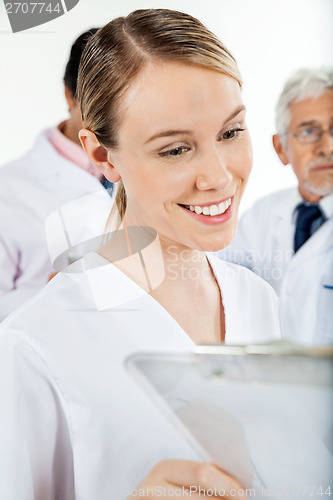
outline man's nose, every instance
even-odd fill
[[[333,154],[333,133],[331,127],[330,129],[322,130],[321,136],[317,142],[316,145],[316,149],[319,154],[327,156]]]
[[[212,189],[221,190],[227,188],[232,181],[233,177],[228,167],[226,160],[218,150],[212,149],[200,158],[200,172],[197,178],[196,183],[197,189],[201,191]]]

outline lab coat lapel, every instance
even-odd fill
[[[158,302],[148,293],[119,269],[94,252],[85,257],[85,270],[89,283],[92,296],[94,299],[96,309],[100,311],[110,311],[115,310],[122,311],[131,310],[131,322],[134,329],[136,324],[135,317],[146,313],[149,323],[154,323],[158,317],[157,322],[159,326],[159,330],[158,335],[172,347],[172,340],[176,335],[179,342],[181,337],[184,346],[191,349],[194,345],[193,341],[179,324],[162,305]],[[223,294],[219,277],[219,270],[222,266],[222,262],[212,259],[207,256],[214,273],[221,292],[221,298]],[[70,269],[75,270],[75,263]]]
[[[281,251],[281,255],[285,256],[290,255],[290,251],[293,247],[294,228],[293,217],[293,212],[297,204],[301,199],[297,189],[297,187],[289,192],[288,198],[284,197],[277,203],[273,209],[274,218],[272,222],[274,225],[274,241],[273,248]],[[287,225],[285,214],[290,214]],[[284,238],[280,238],[282,234]]]
[[[129,320],[128,328],[135,331],[142,318],[142,314],[147,320],[147,328],[150,329],[154,324],[157,325],[156,330],[156,336],[165,344],[172,349],[172,338],[177,337],[178,342],[181,337],[183,345],[192,348],[193,342],[176,320],[168,313],[169,312],[141,287],[114,265],[110,263],[102,257],[94,252],[85,257],[85,267],[84,271],[88,279],[91,295],[94,301],[94,308],[101,312],[111,312],[122,313],[131,312],[125,317]],[[75,263],[70,269],[75,272]]]
[[[293,260],[296,265],[300,264],[307,260],[324,253],[327,252],[331,246],[333,250],[333,219],[331,218],[323,224],[303,245],[296,253]]]
[[[274,208],[275,220],[275,227],[274,231],[276,235],[276,246],[283,251],[290,251],[293,247],[294,234],[295,230],[294,211],[298,203],[302,201],[302,199],[296,187],[295,189],[290,191],[288,198],[284,197]],[[290,263],[292,266],[296,266],[302,263],[306,260],[324,253],[329,247],[333,245],[333,220],[331,217],[311,237],[294,255]],[[288,226],[286,227],[284,214],[289,212],[290,216]],[[285,235],[282,242],[281,234]]]

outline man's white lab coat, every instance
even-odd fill
[[[283,336],[293,341],[308,344],[331,344],[333,340],[333,220],[332,215],[333,194],[322,200],[329,218],[295,254],[293,250],[293,242],[295,227],[294,209],[301,200],[298,189],[294,188],[274,193],[258,201],[240,220],[235,238],[226,249],[218,253],[219,257],[248,267],[270,283],[280,297],[281,305],[281,326]]]
[[[77,223],[83,239],[95,235],[96,231],[102,234],[111,205],[110,197],[99,181],[94,177],[60,155],[47,139],[51,131],[47,130],[40,134],[31,150],[22,157],[0,168],[0,321],[45,285],[53,270],[45,235],[45,221],[54,210],[71,201],[95,193],[100,193],[92,210],[82,214]]]

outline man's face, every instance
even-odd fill
[[[307,99],[293,103],[289,106],[290,120],[285,144],[283,144],[279,136],[273,136],[273,143],[276,151],[283,164],[291,164],[299,183],[299,190],[304,200],[312,203],[316,203],[323,197],[333,192],[333,139],[328,130],[333,128],[333,90],[327,90],[321,96],[316,99]],[[320,128],[323,132],[316,142],[300,142],[298,138],[294,135],[301,131],[304,136],[312,133],[314,128]]]

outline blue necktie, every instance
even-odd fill
[[[296,217],[296,228],[294,238],[294,251],[297,252],[302,245],[310,238],[311,234],[311,229],[313,222],[321,217],[323,219],[322,213],[320,209],[317,205],[308,205],[303,203],[299,205]]]

